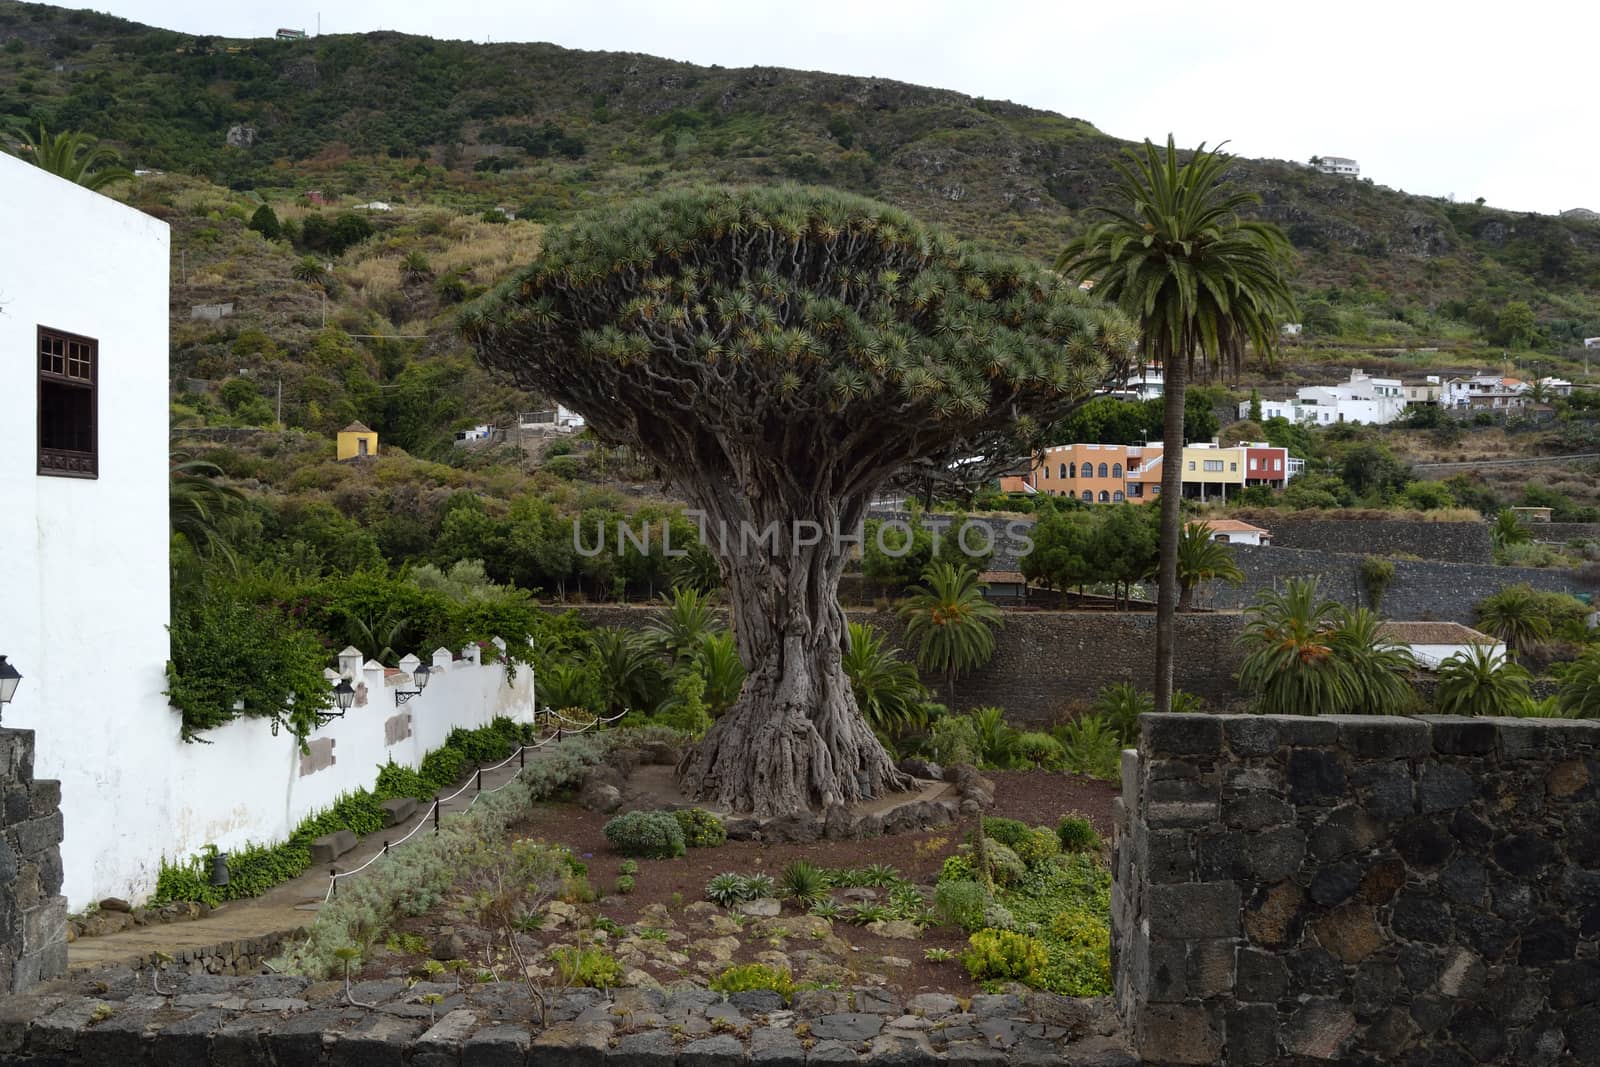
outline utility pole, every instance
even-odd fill
[[[282,385],[281,375],[277,380],[276,421],[280,428],[283,426],[282,413]]]

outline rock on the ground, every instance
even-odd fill
[[[108,897],[99,901],[98,905],[101,910],[106,911],[127,913],[132,911],[132,907],[127,900],[117,897]]]
[[[897,768],[903,772],[922,780],[941,781],[944,777],[944,770],[939,764],[926,760],[912,757],[901,760]]]
[[[578,805],[586,810],[604,814],[610,814],[620,808],[623,802],[623,796],[619,789],[609,784],[596,781],[585,785],[580,791],[577,798]]]
[[[888,920],[868,923],[865,928],[875,934],[884,938],[914,940],[920,937],[921,932],[914,922],[903,920]]]
[[[774,917],[781,914],[781,903],[776,898],[764,897],[739,902],[734,910],[742,914],[753,917]]]

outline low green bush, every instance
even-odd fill
[[[680,824],[673,814],[665,811],[636,811],[619,816],[604,824],[603,833],[614,849],[624,855],[648,858],[673,858],[685,854],[687,848]]]
[[[618,875],[615,885],[616,892],[620,895],[627,895],[632,893],[636,885],[636,881],[634,877],[629,875]]]
[[[976,872],[971,857],[965,854],[958,854],[947,857],[943,862],[938,879],[940,883],[955,881],[976,881]]]
[[[987,851],[991,878],[998,886],[1010,886],[1021,882],[1027,875],[1028,869],[1016,852],[1007,845],[991,840],[987,846]]]
[[[1075,814],[1070,814],[1063,817],[1058,825],[1056,833],[1062,852],[1098,852],[1102,846],[1101,838],[1087,817]]]
[[[984,924],[985,910],[991,900],[990,894],[977,881],[955,880],[940,882],[935,889],[934,912],[941,922],[970,931],[980,929]]]
[[[1037,986],[1043,981],[1049,962],[1049,955],[1044,945],[1037,939],[1010,931],[984,929],[969,936],[969,949],[963,955],[962,960],[972,979],[985,982],[1017,981],[1030,986]]]
[[[1060,742],[1046,732],[1026,732],[1017,736],[1012,743],[1013,758],[1020,762],[1042,768],[1055,768],[1061,765],[1066,755]]]
[[[794,981],[790,971],[773,967],[766,964],[755,963],[731,966],[712,978],[709,984],[712,990],[724,993],[731,993],[762,990],[768,990],[778,993],[786,1002],[792,997],[794,990]]]
[[[555,964],[565,985],[601,989],[610,989],[618,984],[622,976],[622,967],[618,960],[607,951],[594,947],[558,946],[550,951],[550,957]]]
[[[698,808],[676,810],[671,814],[679,823],[686,846],[693,848],[722,846],[728,838],[722,820],[712,813]]]

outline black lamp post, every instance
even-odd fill
[[[396,689],[395,694],[395,703],[397,707],[406,703],[412,698],[420,694],[427,686],[432,669],[426,665],[422,665],[413,670],[412,675],[416,688],[412,690]]]
[[[348,679],[341,679],[337,685],[333,688],[333,692],[337,709],[337,717],[342,717],[353,705],[356,693],[354,688]]]
[[[7,662],[6,656],[0,654],[0,713],[3,713],[4,707],[11,702],[22,678],[19,672]]]

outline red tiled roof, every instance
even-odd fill
[[[1380,625],[1379,632],[1382,636],[1398,643],[1413,645],[1492,645],[1501,643],[1498,639],[1456,622],[1428,621],[1388,621]]]

